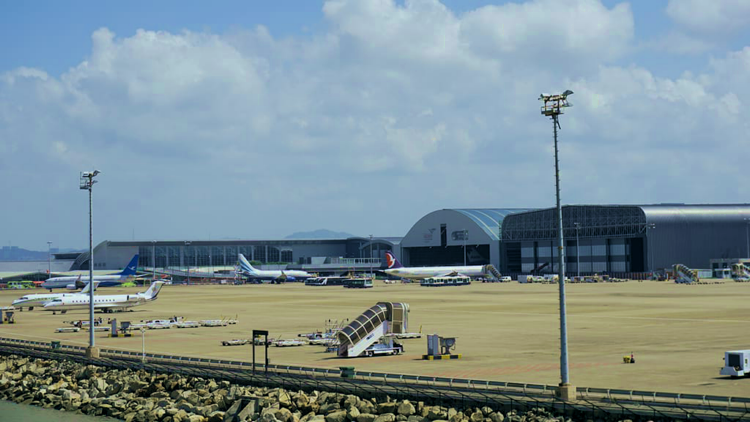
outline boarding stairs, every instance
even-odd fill
[[[732,278],[736,281],[741,281],[743,282],[750,281],[750,268],[747,263],[738,263],[732,265]]]
[[[408,304],[400,303],[381,302],[368,309],[335,334],[338,340],[338,357],[356,357],[361,355],[371,346],[381,340],[382,337],[392,334],[406,333],[408,328]]]
[[[697,270],[693,270],[682,264],[675,264],[673,267],[675,279],[675,282],[679,284],[688,284],[697,283],[701,281],[697,274]]]
[[[499,272],[493,265],[489,264],[485,266],[485,273],[490,275],[494,278],[498,280],[500,280],[502,276],[500,272]]]

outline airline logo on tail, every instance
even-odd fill
[[[152,283],[148,290],[146,291],[144,296],[148,300],[156,300],[159,293],[162,287],[165,283],[161,281],[157,281]]]
[[[256,273],[256,269],[249,263],[243,254],[239,254],[240,266],[241,270],[243,273],[254,274]]]
[[[390,251],[386,251],[387,269],[398,268],[402,268],[403,266],[395,257]]]
[[[131,276],[136,274],[136,273],[139,257],[137,253],[131,260],[127,266],[121,271],[120,275],[125,276]]]

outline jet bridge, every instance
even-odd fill
[[[361,314],[336,334],[339,341],[338,352],[338,357],[356,357],[361,355],[371,346],[380,341],[383,336],[406,333],[408,329],[408,318],[409,306],[405,303],[380,302]]]

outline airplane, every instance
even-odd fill
[[[154,281],[146,292],[141,292],[133,294],[107,295],[94,296],[94,308],[99,309],[105,312],[112,312],[116,310],[125,310],[129,308],[142,305],[156,300],[159,293],[162,287],[165,283],[161,281]],[[44,306],[44,311],[53,311],[53,315],[58,311],[64,314],[69,310],[89,310],[89,295],[73,295],[54,299]]]
[[[454,276],[482,277],[486,275],[486,267],[482,265],[478,266],[451,266],[429,267],[404,267],[395,257],[390,251],[386,251],[386,256],[388,268],[382,271],[388,275],[402,278],[419,280],[431,277]]]
[[[54,300],[62,297],[75,296],[83,294],[89,295],[90,283],[87,283],[80,292],[70,293],[40,294],[33,294],[25,295],[13,301],[12,306],[20,308],[28,308],[29,311],[33,310],[35,306],[41,307]],[[95,280],[94,283],[94,290],[98,287],[99,282]]]
[[[313,277],[314,276],[304,271],[294,270],[259,270],[254,268],[247,260],[243,254],[239,254],[239,258],[240,264],[239,273],[252,279],[273,283],[277,283],[287,281],[295,281],[297,278],[304,279]]]
[[[136,254],[125,268],[121,272],[108,275],[94,275],[94,280],[100,282],[98,287],[105,287],[118,286],[127,281],[131,281],[135,278],[139,255]],[[88,274],[82,279],[83,274],[75,276],[68,276],[54,277],[50,278],[43,283],[42,287],[51,290],[57,288],[67,288],[71,290],[82,287],[82,284],[88,284],[89,280]]]

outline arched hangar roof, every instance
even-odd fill
[[[511,214],[528,211],[530,209],[504,208],[488,208],[486,209],[445,209],[434,211],[426,215],[416,222],[402,240],[401,247],[436,246],[440,245],[440,226],[445,225],[448,232],[447,238],[448,244],[458,244],[463,243],[463,237],[452,236],[456,231],[468,230],[469,244],[487,243],[500,241],[502,224],[505,217]]]

